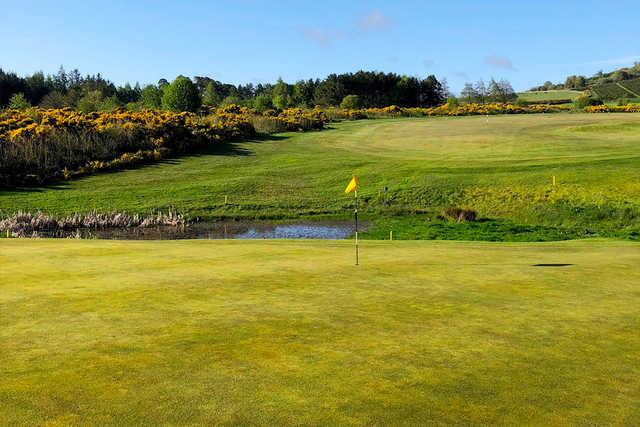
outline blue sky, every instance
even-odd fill
[[[53,74],[61,64],[67,69],[78,68],[83,74],[99,72],[116,83],[155,82],[160,78],[172,79],[177,75],[207,75],[222,81],[237,83],[275,81],[279,76],[287,81],[361,69],[386,71],[419,76],[430,74],[447,79],[453,91],[459,91],[464,82],[494,77],[508,79],[516,89],[523,90],[548,80],[559,81],[571,73],[590,75],[601,69],[608,70],[640,61],[640,1],[478,1],[269,1],[247,0],[225,1],[90,1],[31,1],[0,0],[3,17],[0,27],[0,67],[23,74],[40,70]]]

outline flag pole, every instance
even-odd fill
[[[344,193],[354,192],[355,203],[354,208],[355,230],[355,266],[359,265],[359,261],[358,244],[359,244],[358,237],[358,186],[357,177],[355,174],[345,189]]]
[[[359,265],[358,241],[358,192],[356,188],[354,195],[355,193],[355,208],[354,212],[355,224],[355,261],[356,259],[355,266]]]

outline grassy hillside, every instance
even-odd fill
[[[518,100],[530,102],[535,102],[542,103],[546,101],[551,101],[566,100],[573,101],[582,94],[582,91],[568,90],[549,90],[547,91],[532,91],[522,92],[518,93]]]
[[[249,242],[227,241],[151,242],[4,240],[0,254],[4,280],[0,282],[0,425],[141,425],[221,423],[251,425],[389,425],[400,419],[414,425],[437,421],[448,424],[594,424],[637,425],[640,421],[640,340],[637,308],[640,303],[640,249],[636,244],[599,241],[546,244],[484,244],[429,242],[364,242],[360,267],[352,266],[352,245],[347,242]],[[540,267],[535,264],[572,264],[565,267]]]
[[[629,80],[612,83],[603,84],[591,87],[590,90],[597,96],[605,100],[615,100],[625,98],[640,98],[640,79],[632,79],[634,80]]]
[[[18,210],[43,211],[62,215],[80,211],[121,211],[145,213],[153,209],[174,208],[193,217],[210,218],[291,218],[301,216],[350,217],[352,198],[342,192],[352,173],[360,176],[363,215],[375,223],[371,236],[387,236],[389,226],[394,226],[399,238],[465,238],[508,239],[520,232],[541,239],[599,235],[628,237],[638,235],[640,228],[640,157],[639,150],[640,114],[556,114],[511,116],[370,120],[335,124],[331,130],[301,134],[284,134],[267,139],[241,142],[199,155],[177,159],[138,169],[97,175],[48,187],[0,191],[0,206],[4,215]],[[449,205],[475,208],[483,218],[492,220],[470,225],[442,223],[435,218]],[[552,176],[556,176],[558,186],[551,186]]]
[[[603,85],[614,84],[618,82],[624,83],[632,80],[636,80],[640,79],[640,62],[636,62],[633,66],[627,66],[607,72],[601,71],[590,77],[573,75],[567,77],[563,83],[559,83],[555,85],[550,82],[548,82],[541,86],[534,88],[539,90],[550,89],[562,90],[572,88],[591,88]]]

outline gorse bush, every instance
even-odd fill
[[[7,110],[0,112],[0,185],[37,184],[53,179],[62,178],[66,179],[104,169],[122,168],[132,164],[156,161],[171,154],[187,153],[208,145],[237,138],[248,138],[264,130],[256,130],[256,123],[260,120],[271,125],[264,128],[272,131],[321,129],[326,119],[321,113],[298,110],[288,110],[261,115],[252,110],[236,106],[228,106],[201,117],[191,113],[176,113],[149,110],[136,112],[125,111],[81,113],[66,109],[45,110],[33,109],[23,111]]]
[[[324,123],[328,121],[326,114],[320,110],[304,110],[297,108],[293,108],[278,112],[275,110],[268,110],[259,115],[255,114],[251,115],[251,122],[256,132],[264,134],[289,131],[321,130],[324,126]]]
[[[636,113],[640,112],[640,102],[635,104],[630,104],[613,106],[605,105],[587,106],[589,107],[584,108],[584,111],[590,113],[600,113],[617,112]]]
[[[328,108],[322,109],[328,120],[348,120],[402,117],[456,116],[511,114],[551,113],[571,110],[571,106],[539,104],[531,105],[520,105],[500,103],[480,104],[471,103],[467,104],[462,104],[448,103],[436,107],[424,108],[406,108],[393,105],[384,108],[348,109]]]
[[[8,111],[0,114],[0,176],[4,184],[19,183],[41,183],[48,179],[62,176],[69,177],[76,173],[85,173],[92,169],[106,168],[111,161],[126,153],[137,153],[137,157],[129,161],[158,158],[170,150],[179,152],[194,146],[205,144],[207,135],[197,126],[194,118],[185,113],[177,114],[165,112],[121,112],[84,114],[63,109],[59,110],[31,110],[26,112]]]

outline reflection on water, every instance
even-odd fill
[[[288,224],[286,225],[277,225],[270,229],[264,229],[253,227],[249,228],[246,232],[237,235],[233,238],[240,239],[298,239],[302,238],[313,239],[345,239],[354,233],[352,227],[345,225],[340,226],[336,225],[298,224]]]
[[[187,239],[346,239],[354,234],[354,227],[351,221],[315,221],[284,223],[277,223],[262,221],[225,221],[223,222],[199,223],[179,227],[163,226],[144,228],[118,228],[93,230],[83,229],[68,231],[43,232],[39,233],[39,237],[51,237],[64,238],[71,237],[124,240],[164,240]]]

